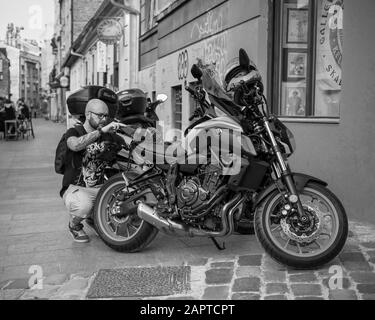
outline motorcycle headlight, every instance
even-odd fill
[[[279,136],[278,140],[279,144],[283,147],[285,156],[289,157],[290,156],[296,151],[296,144],[295,139],[293,134],[279,119],[275,117],[273,120],[274,130],[275,135]]]

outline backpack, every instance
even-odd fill
[[[66,158],[68,150],[67,141],[67,133],[65,133],[60,140],[56,149],[55,160],[54,167],[55,165],[55,172],[58,174],[64,175],[65,171]],[[86,134],[84,127],[80,125],[81,126],[75,126],[76,131],[79,133],[79,136],[82,136]]]

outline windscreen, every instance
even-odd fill
[[[205,89],[209,96],[210,101],[218,108],[222,111],[229,115],[236,116],[241,116],[241,107],[234,103],[232,99],[227,95],[220,84],[220,78],[218,74],[215,70],[215,65],[210,64],[204,66],[200,65],[202,72],[202,84],[204,89]]]

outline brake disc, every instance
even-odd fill
[[[282,219],[280,224],[285,235],[290,239],[300,244],[310,244],[315,241],[318,240],[323,229],[324,225],[323,220],[325,215],[320,211],[319,207],[311,203],[308,205],[304,205],[306,212],[309,216],[311,221],[311,217],[314,221],[313,230],[305,230],[297,232],[293,226],[288,221],[289,218]]]

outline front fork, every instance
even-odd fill
[[[284,159],[280,148],[271,129],[269,120],[265,118],[264,123],[267,133],[271,140],[273,150],[277,158],[277,162],[281,168],[279,169],[274,164],[274,169],[280,176],[277,178],[281,178],[284,182],[289,192],[288,198],[289,202],[296,206],[298,210],[298,217],[304,222],[307,217],[301,201],[294,181],[292,172],[289,166]]]

